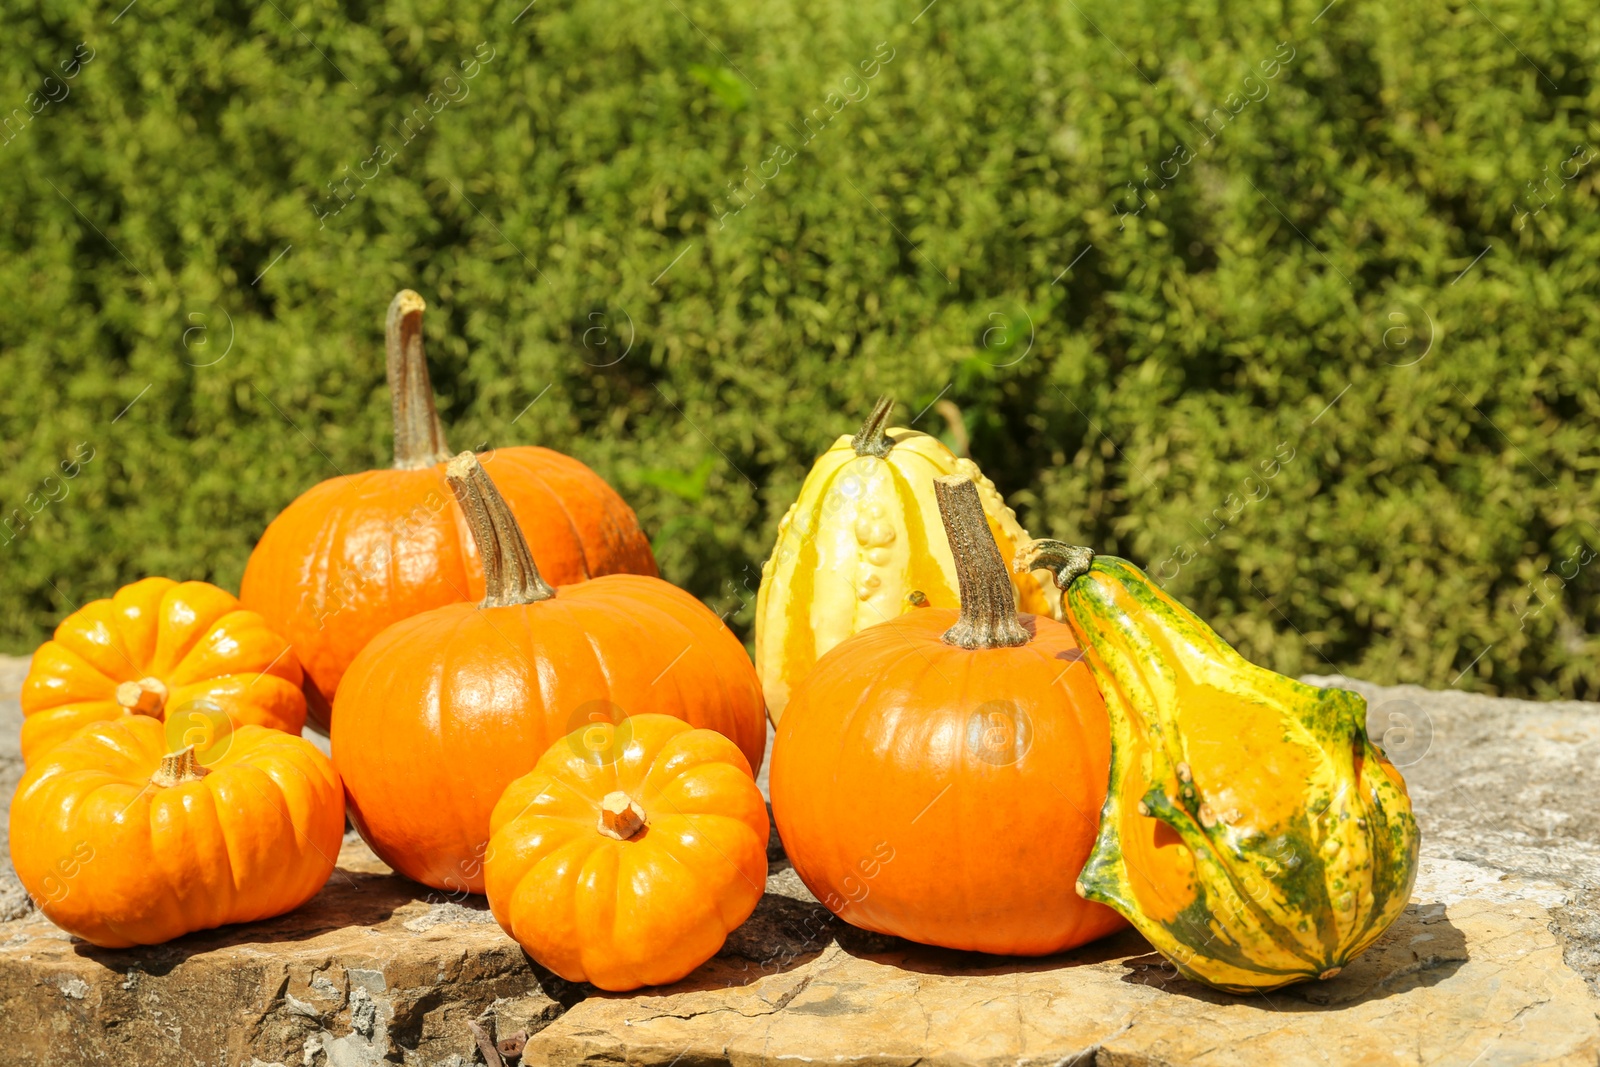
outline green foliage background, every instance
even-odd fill
[[[760,562],[812,459],[888,391],[906,404],[900,420],[957,439],[935,399],[953,402],[972,451],[1034,532],[1082,541],[1146,564],[1254,659],[1286,672],[1329,672],[1515,694],[1600,696],[1598,463],[1600,238],[1596,110],[1600,12],[1589,0],[1232,3],[1221,0],[853,0],[391,2],[48,2],[11,15],[0,43],[0,109],[24,109],[0,150],[0,499],[8,516],[60,494],[0,549],[0,637],[24,652],[73,606],[150,572],[236,585],[255,535],[294,495],[321,478],[388,461],[380,322],[394,290],[411,285],[428,298],[427,341],[453,445],[543,443],[577,454],[620,487],[654,535],[663,570],[748,631]],[[483,43],[493,56],[409,144],[399,127]],[[28,117],[27,101],[82,41],[94,51],[61,100]],[[382,143],[394,154],[336,216],[317,218]],[[733,215],[730,185],[764,169],[782,144],[793,157]],[[94,455],[69,481],[47,481],[83,441]],[[883,44],[894,54],[870,81],[844,82]],[[808,144],[795,132],[808,114],[827,120]]]

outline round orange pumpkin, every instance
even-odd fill
[[[728,933],[749,918],[765,890],[769,828],[765,804],[740,749],[721,734],[664,715],[644,714],[579,730],[551,746],[531,773],[511,783],[494,809],[485,868],[487,897],[496,920],[536,961],[569,981],[586,981],[611,992],[669,983],[690,973],[720,949]]]
[[[289,644],[255,612],[242,609],[234,596],[208,583],[150,577],[121,588],[112,598],[94,600],[59,623],[53,638],[36,649],[20,695],[24,719],[20,742],[25,763],[70,737],[87,724],[135,713],[161,720],[190,708],[203,717],[222,715],[233,725],[255,724],[299,735],[306,716],[301,667]]]
[[[772,810],[784,847],[801,879],[828,908],[858,927],[945,947],[1011,955],[1045,955],[1085,943],[1125,924],[1111,909],[1078,897],[1074,882],[1091,849],[1107,787],[1110,753],[1108,714],[1071,629],[1046,617],[1016,613],[1011,583],[970,478],[949,476],[935,480],[939,505],[956,564],[961,610],[923,607],[863,630],[826,653],[795,689],[774,740],[771,786]]]
[[[743,647],[717,616],[690,595],[660,579],[616,574],[554,589],[544,582],[512,513],[476,457],[467,451],[450,463],[446,477],[470,519],[486,575],[487,598],[480,604],[456,603],[404,619],[378,635],[352,662],[336,699],[332,733],[333,758],[346,787],[352,821],[378,856],[398,872],[441,890],[483,892],[482,860],[494,806],[509,783],[530,771],[549,745],[581,725],[618,721],[642,711],[661,712],[732,738],[751,766],[759,766],[765,746],[764,704],[752,664]]]
[[[254,725],[242,725],[212,747],[216,759],[202,767],[192,746],[170,752],[169,730],[152,717],[129,716],[86,726],[79,734],[42,754],[20,782],[10,812],[10,854],[20,880],[45,915],[59,927],[100,947],[113,948],[161,943],[188,932],[279,915],[296,908],[318,892],[334,868],[343,838],[344,808],[340,785],[329,760],[301,737]]]
[[[306,690],[313,724],[327,730],[329,712],[344,672],[364,645],[391,623],[441,605],[482,598],[484,591],[482,569],[463,518],[444,480],[443,467],[449,453],[437,414],[423,350],[421,324],[425,303],[417,293],[404,289],[392,301],[387,318],[388,380],[393,400],[395,452],[394,468],[333,477],[304,492],[273,520],[252,553],[242,581],[241,599],[289,637],[306,670]],[[654,558],[632,510],[608,484],[580,461],[545,447],[500,448],[483,457],[533,544],[547,579],[559,586],[610,573],[658,574]]]

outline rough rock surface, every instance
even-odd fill
[[[452,901],[390,874],[354,836],[347,838],[336,876],[313,902],[280,920],[196,934],[158,948],[110,952],[77,943],[31,910],[7,871],[0,875],[0,907],[14,912],[0,923],[0,1063],[339,1067],[385,1063],[461,1065],[483,1061],[470,1023],[499,1039],[530,1033],[521,1062],[692,1065],[810,1059],[879,1064],[1083,1064],[1118,1065],[1313,1063],[1317,1064],[1600,1064],[1600,878],[1600,705],[1518,702],[1341,681],[1369,696],[1372,728],[1405,765],[1424,833],[1424,862],[1412,906],[1377,946],[1331,981],[1242,998],[1215,993],[1178,978],[1132,931],[1052,959],[1010,960],[937,950],[857,931],[833,918],[802,886],[774,841],[768,895],[715,959],[673,988],[613,996],[562,981],[532,964],[489,918],[480,897]],[[17,661],[0,661],[0,784],[8,797],[16,777]]]

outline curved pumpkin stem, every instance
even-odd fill
[[[151,778],[150,783],[160,788],[166,788],[193,781],[198,781],[211,772],[200,764],[193,744],[178,751],[164,755],[160,766]]]
[[[894,397],[882,396],[877,400],[871,413],[851,440],[852,447],[858,456],[874,456],[880,458],[886,457],[894,445],[885,432],[888,420],[895,406]]]
[[[936,478],[934,488],[945,530],[954,557],[961,602],[959,621],[942,636],[945,643],[968,649],[987,649],[1020,646],[1032,639],[1017,615],[1013,586],[993,536],[976,487],[968,475],[949,475]]]
[[[1065,592],[1072,581],[1089,571],[1095,554],[1090,548],[1069,545],[1062,541],[1051,539],[1038,539],[1019,549],[1014,559],[1014,568],[1019,573],[1025,573],[1037,569],[1047,569],[1053,573],[1057,587]]]
[[[465,450],[449,462],[446,468],[446,479],[471,524],[485,577],[487,595],[479,607],[486,608],[519,605],[547,599],[555,595],[555,590],[542,579],[523,534],[508,506],[474,453]]]
[[[386,322],[387,379],[391,393],[393,409],[395,469],[423,469],[448,459],[450,454],[442,425],[439,419],[425,357],[422,336],[422,316],[426,306],[424,299],[414,291],[406,289],[396,294],[389,307]]]

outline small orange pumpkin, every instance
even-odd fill
[[[24,716],[20,747],[27,764],[89,723],[138,713],[160,720],[191,706],[204,718],[223,714],[232,725],[255,724],[299,735],[306,716],[301,667],[289,644],[255,612],[242,609],[234,596],[208,583],[150,577],[121,588],[112,598],[94,600],[59,623],[54,636],[35,652],[20,695]]]
[[[483,572],[466,525],[444,480],[443,467],[450,455],[436,410],[422,343],[423,298],[405,289],[390,304],[386,325],[388,380],[393,401],[395,456],[393,468],[334,477],[304,492],[273,520],[252,553],[242,580],[241,599],[289,637],[304,666],[311,719],[324,731],[341,678],[358,652],[389,624],[432,608],[483,597]],[[502,447],[483,456],[531,540],[548,580],[562,585],[609,573],[658,574],[654,558],[632,510],[612,488],[581,461],[544,447]]]
[[[333,870],[343,838],[343,795],[330,761],[301,737],[254,725],[242,725],[210,747],[215,759],[202,766],[192,745],[170,752],[167,727],[151,717],[128,716],[85,726],[79,734],[44,753],[21,780],[10,811],[10,856],[21,882],[46,916],[62,929],[102,948],[157,944],[189,932],[275,916],[294,909],[317,893]]]
[[[482,860],[494,806],[510,782],[529,772],[551,744],[582,724],[615,722],[646,708],[718,731],[732,739],[751,766],[759,766],[765,746],[764,704],[752,664],[743,647],[717,616],[692,596],[657,578],[616,574],[554,589],[544,582],[511,511],[475,455],[465,451],[449,464],[446,475],[472,525],[487,579],[483,604],[455,603],[402,620],[378,635],[352,662],[336,700],[332,734],[333,758],[345,784],[352,820],[375,853],[401,874],[441,890],[483,892]]]
[[[579,730],[553,744],[532,772],[510,784],[494,809],[485,868],[487,897],[496,920],[536,961],[566,979],[617,992],[678,981],[710,958],[755,908],[765,890],[769,825],[764,801],[739,748],[722,735],[664,715],[644,714]]]
[[[862,928],[951,948],[1011,955],[1048,955],[1093,940],[1124,925],[1115,911],[1077,896],[1074,883],[1093,845],[1108,780],[1110,741],[1106,709],[1071,629],[1044,616],[1017,614],[1012,586],[973,482],[962,475],[936,478],[938,503],[955,562],[961,610],[925,606],[859,631],[827,652],[795,688],[774,740],[771,785],[772,810],[785,849],[801,879],[831,911]]]

